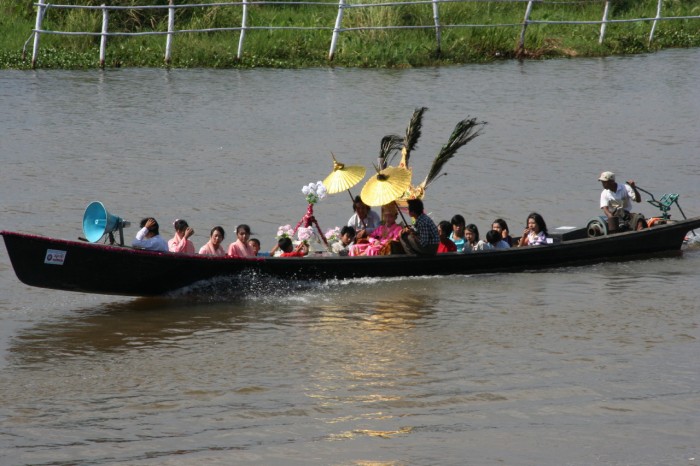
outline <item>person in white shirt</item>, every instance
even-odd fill
[[[152,216],[141,220],[140,225],[141,229],[136,234],[136,236],[132,243],[133,247],[152,251],[165,252],[169,252],[168,242],[159,235],[159,226],[157,221]]]
[[[600,207],[607,218],[609,232],[613,233],[620,230],[620,219],[629,220],[632,207],[632,200],[638,203],[641,202],[641,196],[637,188],[634,180],[628,180],[625,185],[616,183],[615,173],[608,171],[604,171],[599,178],[603,187],[600,198]],[[634,225],[635,230],[638,227]]]
[[[353,227],[356,233],[356,238],[359,239],[364,238],[375,230],[381,224],[381,220],[378,214],[362,201],[361,197],[359,195],[354,198],[353,209],[355,212],[346,225]]]
[[[332,252],[341,256],[348,256],[353,242],[355,239],[356,233],[355,229],[351,226],[344,226],[340,231],[340,240],[332,244],[331,249]]]
[[[500,249],[509,249],[510,245],[502,238],[502,234],[496,230],[490,230],[486,235],[486,241],[483,250]]]

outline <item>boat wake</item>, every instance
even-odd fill
[[[404,282],[409,283],[415,280],[430,280],[434,278],[429,276],[372,278],[305,280],[277,277],[252,271],[233,276],[218,277],[197,282],[169,293],[164,297],[176,299],[186,299],[201,302],[229,302],[233,300],[304,300],[310,298],[317,300],[320,294],[327,294],[335,291],[342,293],[349,288],[356,287],[366,288],[375,285],[383,285],[390,282]]]
[[[690,232],[689,232],[685,239],[684,244],[689,248],[691,248],[695,249],[700,248],[700,234],[696,234],[692,231]]]
[[[198,301],[217,302],[245,299],[258,299],[264,297],[280,297],[287,296],[317,288],[324,283],[320,281],[286,279],[251,271],[232,276],[225,276],[199,281],[187,286],[171,292],[165,296],[179,299],[186,298],[194,299]]]

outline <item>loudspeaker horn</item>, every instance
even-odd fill
[[[123,227],[130,225],[118,216],[110,214],[102,203],[98,201],[94,201],[87,206],[83,218],[83,231],[86,239],[90,242],[94,243],[100,240],[106,234],[110,234],[110,243],[114,243],[112,232],[119,230],[120,234],[120,244],[123,244]]]

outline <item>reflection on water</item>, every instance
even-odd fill
[[[236,332],[267,323],[276,326],[300,325],[317,328],[334,334],[332,338],[342,338],[342,326],[350,323],[374,332],[406,330],[432,314],[430,290],[412,291],[408,280],[395,280],[398,286],[386,289],[380,280],[359,280],[344,282],[308,283],[302,288],[293,281],[282,294],[280,282],[275,285],[278,294],[248,295],[231,299],[220,289],[215,296],[193,292],[186,297],[142,298],[128,302],[107,304],[75,310],[57,320],[50,320],[20,331],[11,347],[12,363],[20,365],[47,363],[72,356],[93,356],[100,353],[139,350],[155,347],[176,348],[193,344],[193,340],[211,339],[223,334],[234,337]]]
[[[102,352],[119,351],[156,345],[177,345],[181,339],[188,338],[197,333],[235,330],[236,326],[229,321],[235,315],[230,307],[225,313],[219,306],[183,301],[148,299],[140,299],[129,303],[109,304],[95,308],[79,309],[57,321],[44,322],[36,326],[22,331],[17,337],[11,349],[15,357],[20,356],[23,364],[46,362],[74,355],[90,356]]]

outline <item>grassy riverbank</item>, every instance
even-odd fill
[[[526,6],[525,2],[486,2],[440,3],[439,12],[441,25],[472,24],[507,24],[499,27],[443,28],[441,46],[438,51],[434,28],[345,31],[340,35],[334,61],[328,61],[332,30],[338,11],[337,5],[256,5],[249,8],[248,26],[324,27],[324,30],[250,30],[246,32],[242,60],[236,60],[239,31],[175,34],[173,42],[171,66],[181,68],[197,67],[224,68],[274,67],[279,68],[340,66],[355,67],[417,67],[488,61],[522,56],[532,58],[611,55],[641,53],[667,48],[700,46],[700,19],[659,21],[652,43],[648,44],[652,21],[608,24],[604,44],[598,44],[600,25],[530,24],[527,29],[522,54],[517,47]],[[31,67],[32,40],[28,42],[36,15],[32,0],[0,0],[0,68],[26,69]],[[98,66],[100,37],[94,36],[75,36],[44,34],[41,38],[37,68],[93,68]],[[164,67],[166,36],[162,35],[109,37],[104,66],[111,67]],[[430,4],[345,9],[342,27],[347,28],[374,26],[432,26],[433,12]],[[176,30],[233,27],[241,25],[241,7],[218,6],[212,8],[178,9],[175,25]],[[110,32],[167,31],[167,9],[111,11],[109,25]],[[535,4],[530,19],[554,21],[601,21],[604,3],[589,3]],[[42,29],[51,30],[100,32],[102,19],[100,10],[48,9]],[[608,19],[652,18],[656,16],[657,0],[618,0],[612,3]],[[661,16],[700,16],[700,0],[665,0]],[[167,4],[167,0],[118,0],[109,5],[132,5]],[[100,5],[102,0],[63,0],[61,4]],[[192,0],[176,4],[211,3],[211,0]],[[26,58],[21,56],[26,41]]]

